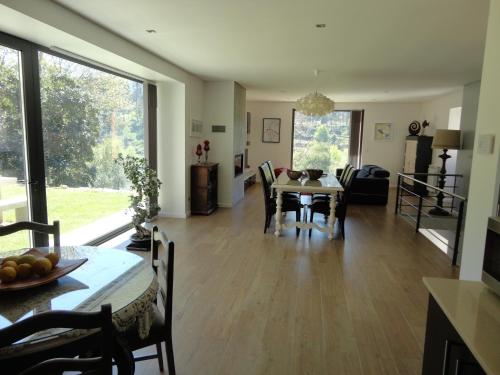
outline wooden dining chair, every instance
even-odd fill
[[[264,194],[265,212],[265,218],[264,233],[266,233],[271,221],[272,217],[276,212],[276,197],[271,195],[272,176],[269,171],[268,164],[265,162],[258,167]],[[300,222],[300,216],[302,205],[299,198],[283,194],[282,199],[282,212],[296,211],[296,220]],[[296,228],[296,235],[300,235],[300,228]]]
[[[345,239],[345,220],[347,213],[347,209],[350,197],[350,187],[353,179],[357,176],[358,170],[350,171],[344,182],[344,191],[333,197],[331,196],[313,198],[311,204],[309,205],[310,217],[310,223],[312,223],[314,218],[314,213],[321,213],[327,218],[330,214],[330,199],[336,199],[335,213],[335,217],[338,218],[341,231],[342,239]],[[309,237],[311,237],[312,231],[312,227],[309,230]]]
[[[87,347],[83,344],[86,340],[74,341],[70,339],[68,343],[53,347],[44,351],[42,356],[39,352],[23,355],[24,351],[29,347],[23,348],[20,357],[4,361],[0,358],[0,372],[7,374],[21,374],[25,375],[61,373],[65,371],[72,371],[89,372],[101,374],[112,374],[113,341],[113,333],[112,312],[111,305],[101,305],[100,312],[89,313],[66,311],[51,311],[37,314],[0,330],[0,348],[5,348],[24,338],[47,329],[62,328],[96,330],[95,334],[99,334],[99,339],[88,343]],[[100,355],[89,358],[73,358],[79,353],[95,349],[95,341],[100,343]]]
[[[40,233],[48,234],[52,234],[54,238],[54,246],[59,248],[60,244],[60,226],[59,221],[55,220],[52,225],[34,222],[24,221],[18,222],[8,225],[4,226],[0,226],[0,236],[5,236],[23,230],[29,230]]]
[[[168,239],[164,232],[160,231],[156,225],[152,228],[151,243],[151,261],[153,269],[160,279],[160,296],[164,313],[162,316],[157,300],[154,306],[153,322],[148,336],[144,339],[139,338],[136,329],[130,330],[125,333],[125,340],[130,350],[134,351],[143,348],[155,345],[157,354],[134,357],[135,362],[157,358],[160,371],[164,370],[162,351],[162,342],[165,342],[167,364],[170,375],[176,375],[173,347],[172,327],[173,291],[174,263],[174,243]],[[160,261],[159,254],[159,245],[162,244],[166,252],[165,256]]]

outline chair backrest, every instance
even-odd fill
[[[261,180],[261,183],[263,190],[265,207],[266,213],[269,213],[271,209],[272,193],[271,191],[272,179],[268,164],[263,162],[258,168]]]
[[[274,182],[275,182],[277,178],[276,176],[274,167],[271,161],[269,160],[268,160],[264,163],[267,163],[269,169],[271,174],[272,180]]]
[[[360,171],[357,169],[353,169],[353,170],[346,178],[346,180],[344,186],[344,190],[340,196],[342,205],[343,205],[346,209],[349,202],[351,194],[351,188],[352,182],[358,173]]]
[[[21,374],[38,374],[61,373],[64,371],[97,371],[101,374],[112,374],[113,333],[112,312],[111,305],[101,305],[101,311],[92,313],[65,311],[51,311],[38,314],[20,321],[0,330],[0,348],[9,346],[20,340],[43,330],[57,328],[88,329],[100,329],[101,356],[89,358],[55,358],[42,361],[24,370]],[[93,348],[93,347],[80,348],[82,353]],[[74,345],[73,341],[66,345]],[[22,362],[22,357],[18,359]]]
[[[170,333],[172,329],[173,293],[174,267],[174,242],[169,240],[164,232],[159,230],[157,226],[153,226],[151,239],[152,243],[152,266],[160,279],[160,295],[162,300],[165,313],[165,326]],[[166,253],[162,260],[159,262],[158,249],[160,242],[163,246]]]
[[[31,230],[39,233],[52,234],[54,237],[54,246],[60,246],[60,228],[59,221],[54,221],[52,225],[34,222],[23,221],[4,226],[0,226],[0,236],[4,236],[23,230]]]
[[[271,197],[271,186],[274,181],[272,175],[271,170],[268,165],[266,161],[258,167],[261,179],[262,185],[264,189],[264,193],[265,193],[268,201]]]
[[[345,186],[347,181],[348,181],[352,174],[355,169],[354,168],[351,164],[346,164],[346,165],[343,170],[341,175],[340,176],[339,181],[344,188]]]

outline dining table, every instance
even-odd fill
[[[308,229],[313,228],[323,232],[328,233],[328,237],[331,241],[334,238],[335,210],[336,199],[333,198],[339,192],[343,192],[343,187],[335,176],[328,174],[316,180],[312,180],[307,177],[296,180],[289,178],[286,173],[281,173],[271,186],[271,190],[276,192],[276,203],[275,236],[279,237],[282,229],[293,227],[297,227],[303,229]],[[330,207],[330,212],[326,226],[322,226],[316,223],[311,223],[307,222],[306,218],[302,221],[290,222],[286,223],[282,221],[283,192],[297,192],[301,194],[326,194],[332,197],[329,201]]]
[[[0,329],[37,314],[52,310],[61,310],[83,312],[98,312],[103,304],[111,304],[113,324],[119,333],[134,328],[142,339],[147,337],[153,321],[153,303],[156,299],[159,285],[155,274],[149,262],[140,256],[123,250],[102,248],[90,246],[64,246],[60,247],[42,247],[36,249],[44,253],[55,252],[63,259],[88,259],[85,263],[68,274],[48,284],[25,290],[4,292],[0,293]],[[40,332],[26,338],[8,347],[0,348],[0,358],[15,356],[29,345],[56,340],[73,339],[77,336],[84,335],[85,331],[66,329],[53,329]],[[29,249],[21,249],[15,252],[10,252],[5,255],[19,255]]]

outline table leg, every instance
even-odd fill
[[[328,237],[331,241],[333,238],[334,229],[335,219],[336,221],[335,214],[335,204],[336,204],[335,200],[335,196],[333,193],[330,198],[330,213],[328,219]]]
[[[277,189],[276,191],[277,195],[276,204],[275,225],[275,236],[278,237],[280,236],[281,223],[282,215],[282,193],[281,189]]]

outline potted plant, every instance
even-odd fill
[[[122,166],[125,175],[130,182],[130,188],[133,193],[129,196],[130,202],[129,208],[133,210],[134,214],[132,218],[132,222],[137,232],[132,237],[133,242],[150,241],[150,231],[143,227],[142,224],[145,220],[153,217],[158,213],[159,209],[157,202],[160,187],[162,183],[158,178],[156,171],[149,166],[147,159],[131,156],[124,156],[120,153],[115,161],[118,164]]]

